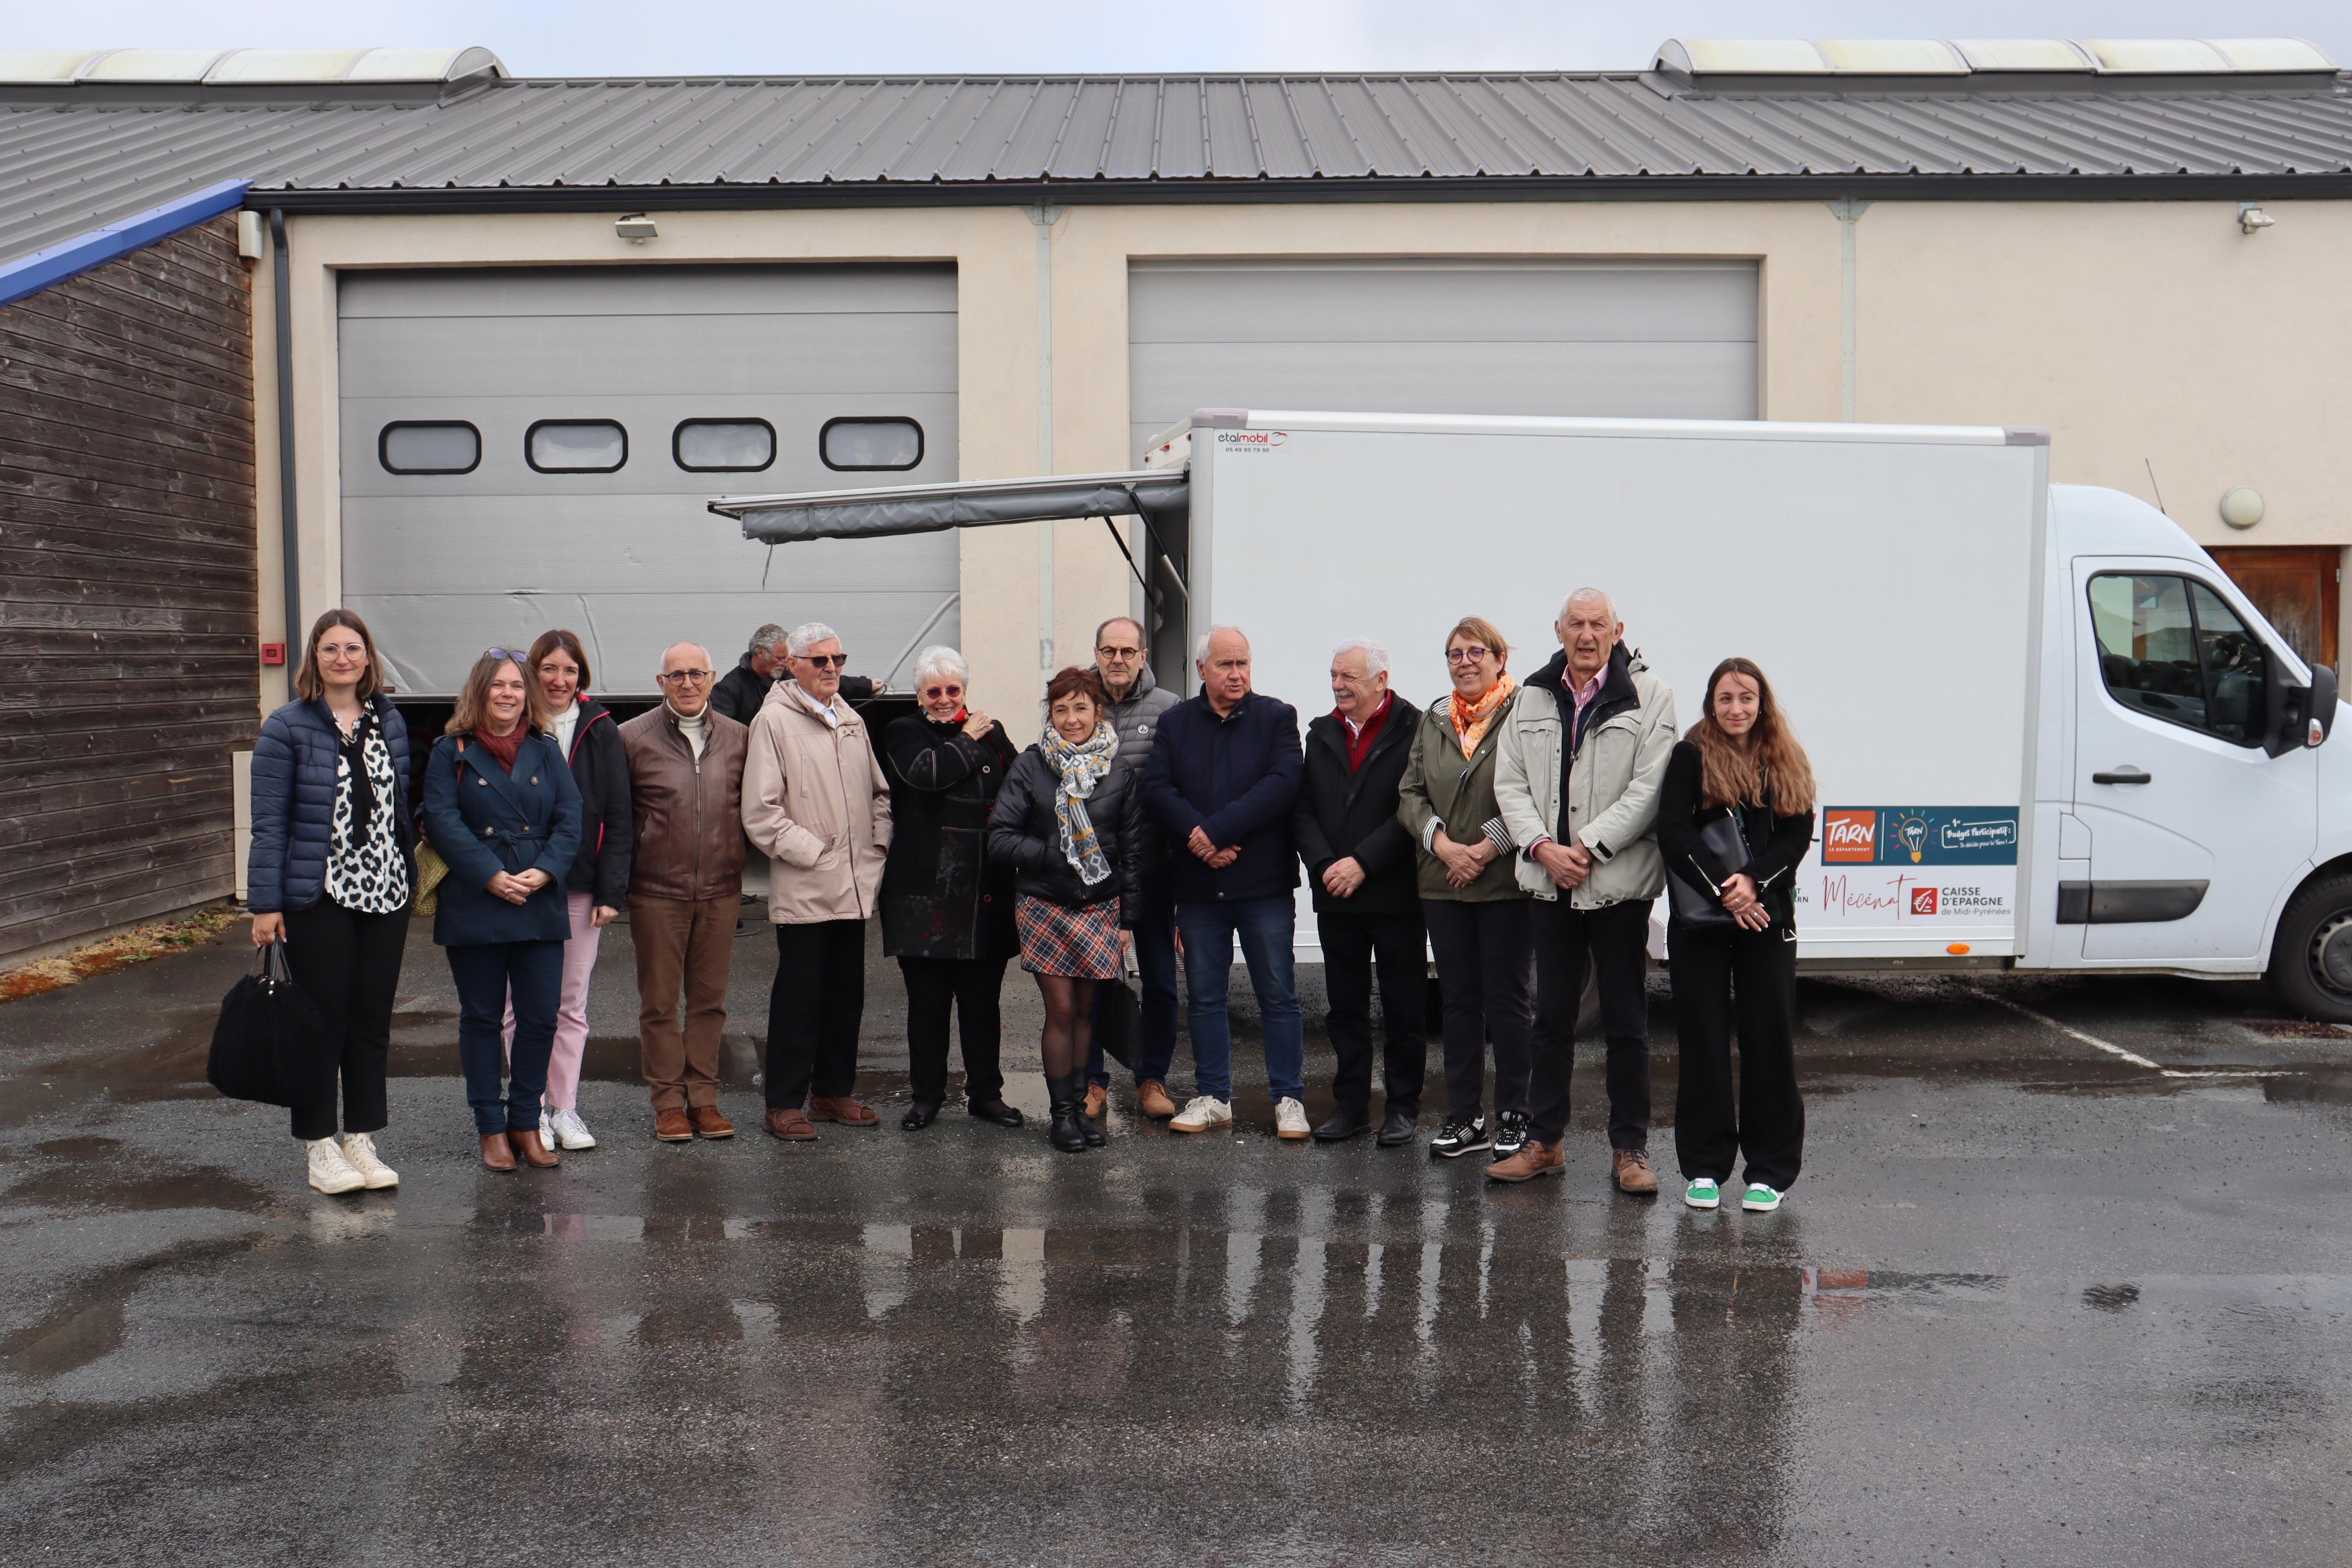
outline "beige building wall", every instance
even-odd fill
[[[959,267],[961,475],[971,479],[1033,474],[1048,445],[1055,472],[1128,468],[1128,266],[1133,258],[1421,256],[1752,258],[1760,267],[1759,410],[1769,419],[1836,420],[1842,410],[1846,290],[1840,221],[1823,200],[1801,201],[1073,206],[1054,216],[1045,247],[1032,210],[1015,207],[656,214],[661,237],[640,246],[615,237],[612,213],[290,219],[301,558],[306,610],[334,602],[341,582],[333,271],[346,268],[936,259]],[[2352,300],[2330,266],[2352,243],[2352,203],[2269,203],[2277,226],[2245,237],[2231,203],[1880,203],[1868,206],[1853,227],[1854,413],[1864,420],[2049,425],[2055,476],[2147,494],[2148,458],[2173,516],[2205,542],[2352,543],[2352,509],[2343,505],[2352,453],[2328,437],[2330,372],[2352,340]],[[1054,663],[1083,662],[1095,623],[1129,606],[1126,564],[1098,521],[1055,524],[1048,574],[1038,525],[967,531],[962,539],[962,638],[978,700],[1024,738],[1036,732],[1044,595],[1051,589]],[[274,425],[266,389],[261,411],[265,617],[275,570]],[[2232,484],[2255,485],[2271,505],[2263,523],[2243,533],[2220,523],[2219,496]],[[264,389],[273,364],[266,264],[257,269],[256,354]],[[1039,300],[1050,292],[1050,375],[1040,375]]]

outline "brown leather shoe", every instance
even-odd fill
[[[658,1110],[656,1114],[654,1133],[656,1139],[663,1142],[681,1142],[692,1141],[694,1133],[685,1110],[674,1108]]]
[[[1658,1190],[1658,1181],[1643,1150],[1615,1150],[1612,1156],[1612,1172],[1616,1186],[1625,1193],[1654,1196]]]
[[[827,1121],[851,1127],[873,1129],[880,1124],[878,1115],[872,1110],[849,1097],[813,1097],[808,1104],[808,1116],[811,1121]]]
[[[544,1146],[537,1129],[516,1130],[510,1128],[506,1136],[516,1155],[521,1162],[534,1168],[551,1168],[561,1164],[561,1155]]]
[[[1145,1080],[1138,1085],[1136,1096],[1139,1111],[1148,1118],[1164,1120],[1174,1117],[1178,1109],[1167,1093],[1163,1085],[1159,1080]]]
[[[484,1165],[489,1170],[510,1173],[518,1168],[506,1133],[480,1134],[481,1155]]]
[[[697,1106],[688,1109],[687,1117],[691,1123],[693,1135],[702,1139],[714,1140],[732,1138],[736,1128],[713,1106]]]
[[[796,1108],[772,1108],[766,1110],[764,1121],[766,1131],[774,1138],[789,1141],[813,1141],[819,1135],[802,1109]]]
[[[1561,1173],[1565,1167],[1565,1160],[1560,1142],[1546,1144],[1529,1138],[1513,1155],[1493,1163],[1487,1167],[1486,1175],[1491,1180],[1508,1183],[1522,1183],[1542,1175]]]
[[[1082,1102],[1081,1114],[1087,1119],[1098,1119],[1103,1115],[1107,1106],[1108,1091],[1105,1086],[1089,1082]]]

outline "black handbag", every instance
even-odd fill
[[[1696,858],[1701,874],[1708,876],[1709,885],[1705,890],[1688,881],[1686,869],[1676,866],[1668,879],[1671,913],[1675,921],[1686,925],[1730,928],[1738,923],[1720,901],[1720,883],[1749,864],[1751,856],[1740,826],[1736,808],[1699,828],[1700,854]]]
[[[1121,978],[1097,983],[1094,1037],[1107,1056],[1127,1068],[1133,1069],[1140,1023],[1139,999]]]
[[[225,997],[209,1049],[206,1080],[226,1097],[289,1108],[312,1099],[326,1026],[312,1000],[293,983],[282,937],[259,952],[252,973],[240,979]]]

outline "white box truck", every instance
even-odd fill
[[[1552,623],[1570,591],[1592,584],[1615,597],[1631,646],[1675,689],[1683,726],[1696,719],[1706,672],[1734,653],[1760,664],[1812,759],[1822,792],[1817,840],[1798,879],[1800,963],[1806,968],[2019,969],[2269,976],[2290,1005],[2313,1016],[2352,1021],[2352,763],[2324,744],[2337,709],[2334,671],[2306,667],[2188,535],[2156,509],[2118,491],[2049,483],[2047,435],[2030,429],[1203,410],[1159,439],[1141,472],[716,501],[754,537],[774,540],[1065,517],[1133,516],[1134,611],[1148,621],[1162,682],[1191,681],[1189,643],[1213,623],[1236,625],[1252,638],[1255,686],[1310,715],[1327,709],[1329,651],[1344,637],[1370,637],[1390,650],[1394,688],[1423,703],[1444,691],[1444,637],[1463,615],[1480,614],[1504,630],[1523,674],[1552,653]],[[1301,944],[1314,942],[1302,892]]]

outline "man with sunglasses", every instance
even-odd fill
[[[758,710],[785,665],[789,631],[782,626],[772,623],[761,626],[752,635],[748,648],[733,669],[719,679],[709,698],[713,710],[748,725]],[[840,694],[846,701],[860,702],[888,689],[887,683],[845,674],[840,678]]]
[[[620,727],[632,797],[634,837],[628,898],[640,998],[641,1070],[650,1089],[657,1140],[674,1142],[731,1137],[734,1129],[717,1109],[719,1050],[746,847],[741,829],[741,791],[750,732],[710,703],[714,678],[708,652],[695,644],[677,644],[666,651],[658,676],[664,702]],[[684,1029],[678,1017],[681,988],[685,998]]]
[[[862,1016],[866,921],[874,914],[893,829],[888,785],[863,718],[840,697],[845,654],[837,633],[820,622],[794,627],[786,639],[786,679],[776,682],[751,722],[740,809],[745,834],[770,860],[770,918],[777,933],[778,964],[772,989],[765,1069],[766,1129],[779,1140],[814,1139],[813,1119],[866,1130],[878,1126],[878,1116],[852,1097]]]
[[[1133,927],[1133,951],[1142,989],[1138,1037],[1129,1042],[1139,1111],[1154,1119],[1173,1118],[1177,1109],[1163,1086],[1175,1050],[1178,1000],[1174,903],[1169,879],[1166,847],[1147,813],[1147,834],[1143,846],[1141,907]],[[1095,667],[1112,700],[1107,717],[1119,739],[1116,757],[1140,776],[1162,716],[1181,700],[1176,693],[1159,688],[1150,667],[1143,629],[1136,620],[1120,616],[1103,622],[1095,635]],[[1084,1113],[1090,1121],[1103,1114],[1109,1080],[1101,1042],[1108,985],[1097,988],[1095,1044],[1091,1051]]]

